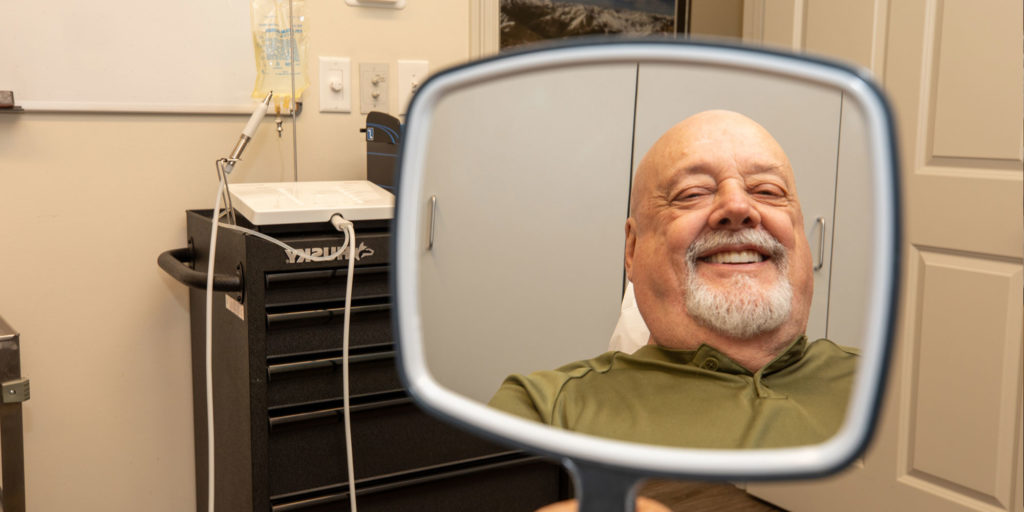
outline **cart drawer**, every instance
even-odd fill
[[[317,354],[308,354],[302,359],[291,358],[269,363],[267,370],[267,404],[271,407],[317,401],[342,399],[343,389],[343,358],[340,352],[331,351]],[[388,351],[373,347],[374,351],[358,353],[354,352],[349,354],[349,368],[351,375],[349,382],[351,396],[400,390],[402,386],[395,365],[395,353],[387,345]]]
[[[267,325],[267,356],[285,355],[295,353],[337,350],[342,349],[343,335],[344,307],[332,304],[310,309],[288,310],[268,310],[266,317]],[[391,304],[386,302],[353,304],[350,313],[350,347],[392,343]]]
[[[353,397],[351,417],[356,478],[360,479],[393,473],[412,468],[429,466],[501,452],[502,448],[459,430],[421,412],[403,393],[381,395],[385,400],[357,404],[382,397]],[[331,403],[322,408],[284,414],[273,410],[270,422],[269,445],[270,495],[278,495],[313,488],[347,483],[345,436],[341,404]]]

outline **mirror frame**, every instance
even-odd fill
[[[890,357],[901,263],[901,227],[898,161],[893,116],[887,100],[865,71],[824,59],[749,46],[663,39],[634,40],[599,38],[524,49],[445,70],[430,77],[417,92],[409,107],[396,176],[396,202],[392,241],[392,274],[393,320],[400,377],[416,403],[427,412],[481,436],[539,454],[594,466],[652,475],[713,479],[764,480],[819,476],[834,473],[852,462],[866,447],[873,433],[882,400]],[[433,112],[445,94],[510,75],[568,66],[626,62],[700,65],[759,72],[811,82],[841,90],[863,110],[869,134],[872,168],[872,185],[878,206],[872,221],[874,247],[871,278],[866,335],[846,419],[837,434],[821,444],[777,449],[717,450],[667,447],[613,440],[573,432],[525,420],[497,410],[445,388],[434,379],[426,364],[419,298],[418,259],[427,246],[427,203],[422,196],[423,167]]]

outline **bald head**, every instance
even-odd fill
[[[637,167],[626,230],[626,270],[635,290],[638,306],[651,332],[652,342],[668,347],[692,349],[709,344],[752,370],[762,367],[805,330],[813,287],[810,259],[792,168],[786,154],[769,132],[753,120],[734,111],[715,110],[698,113],[673,126],[656,141]]]
[[[694,115],[678,123],[665,132],[652,146],[642,159],[636,170],[632,191],[630,209],[631,215],[635,215],[639,204],[648,194],[652,180],[656,179],[659,171],[670,171],[673,166],[688,156],[700,159],[703,153],[733,150],[732,144],[748,144],[757,145],[761,151],[782,166],[795,191],[795,182],[792,169],[787,156],[773,136],[759,124],[748,117],[734,111],[722,110],[708,110]]]

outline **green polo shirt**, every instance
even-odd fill
[[[489,405],[521,417],[578,432],[634,442],[700,448],[766,448],[813,444],[829,439],[842,424],[858,357],[857,351],[823,339],[810,344],[802,335],[773,361],[754,374],[706,344],[693,351],[674,350],[648,344],[633,354],[611,351],[589,360],[575,362],[552,371],[539,371],[527,376],[509,375],[491,401]]]

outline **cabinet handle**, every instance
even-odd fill
[[[816,220],[816,226],[820,226],[820,232],[818,254],[818,262],[814,265],[813,270],[816,272],[822,268],[824,264],[825,236],[826,230],[826,220],[822,217],[818,217]]]
[[[432,195],[430,199],[430,213],[429,234],[429,238],[427,250],[431,250],[434,244],[435,226],[436,209],[437,199],[437,195]]]

